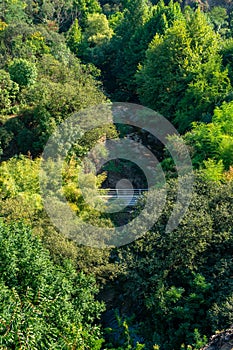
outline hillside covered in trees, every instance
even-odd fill
[[[212,334],[229,328],[233,323],[233,100],[233,3],[229,0],[189,0],[183,1],[127,0],[4,0],[0,2],[0,289],[0,349],[154,350],[196,350],[204,348]],[[91,107],[116,102],[131,103],[147,107],[163,115],[178,131],[190,154],[194,173],[194,184],[190,204],[178,227],[170,233],[165,228],[175,205],[179,180],[177,168],[168,149],[158,141],[139,130],[120,125],[104,125],[84,134],[67,155],[62,175],[62,192],[76,216],[85,222],[104,228],[119,225],[140,213],[147,197],[142,197],[131,213],[107,214],[87,203],[77,185],[82,163],[89,151],[104,139],[123,139],[129,136],[147,146],[158,158],[166,180],[167,198],[162,214],[146,234],[126,245],[100,248],[81,244],[63,235],[52,223],[44,205],[39,178],[43,150],[49,138],[60,124],[76,113]],[[142,175],[134,165],[118,159],[107,164],[94,178],[90,174],[90,180],[96,183],[98,188],[108,188],[123,173],[139,187],[144,185]]]

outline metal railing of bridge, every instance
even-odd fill
[[[126,196],[128,197],[130,196],[137,197],[148,191],[148,189],[99,189],[98,192],[101,197],[122,197]]]
[[[115,200],[119,200],[121,201],[116,204],[122,206],[127,206],[131,207],[135,206],[140,196],[149,191],[148,190],[148,189],[143,188],[145,189],[99,189],[98,191],[100,199],[101,198],[108,201],[109,203]]]

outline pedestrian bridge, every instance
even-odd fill
[[[117,199],[119,203],[123,206],[127,205],[128,206],[134,206],[137,202],[138,198],[145,193],[148,192],[148,189],[99,189],[98,192],[99,193],[99,197],[107,201],[113,201]]]

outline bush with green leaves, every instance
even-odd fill
[[[35,64],[25,59],[19,58],[20,59],[15,59],[9,66],[9,72],[12,80],[17,83],[20,87],[24,87],[32,85],[36,81],[37,75],[37,70]]]
[[[38,178],[40,163],[40,159],[33,160],[29,158],[24,156],[14,157],[7,161],[2,162],[0,166],[1,171],[0,180],[0,198],[3,199],[16,197],[19,194],[26,197],[32,195],[39,195],[39,176]]]
[[[193,163],[195,167],[202,167],[203,162],[214,162],[213,167],[219,168],[218,164],[222,163],[222,174],[224,169],[227,170],[233,165],[233,155],[232,151],[233,143],[233,103],[232,101],[228,103],[224,102],[221,106],[216,108],[213,113],[212,122],[207,124],[203,123],[194,123],[191,131],[184,136],[187,143],[191,148]]]
[[[86,276],[82,273],[77,273],[69,261],[64,261],[62,266],[57,266],[52,262],[48,252],[43,247],[40,241],[32,235],[31,230],[22,224],[16,224],[6,225],[0,222],[0,236],[1,244],[0,251],[1,271],[0,285],[1,283],[0,298],[0,346],[4,349],[71,349],[75,348],[81,350],[87,349],[94,350],[100,349],[103,341],[101,338],[100,329],[96,322],[103,310],[103,305],[95,300],[97,290],[94,279],[90,276]]]
[[[0,70],[0,106],[1,114],[9,114],[15,111],[16,103],[16,99],[19,92],[19,88],[18,84],[11,80],[9,73],[3,70]]]

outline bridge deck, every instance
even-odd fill
[[[100,195],[109,196],[130,196],[137,196],[141,195],[146,192],[148,192],[148,189],[99,189],[98,191]]]
[[[122,205],[133,206],[135,205],[139,197],[144,193],[148,192],[148,189],[101,189],[99,191],[98,189],[99,195],[100,197],[107,200],[122,199]]]

